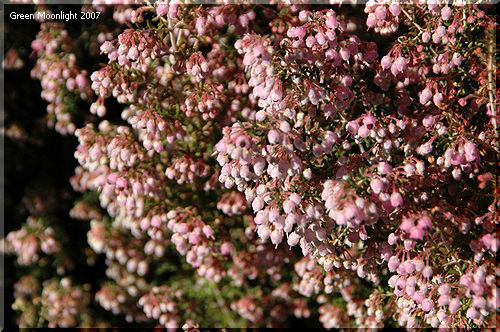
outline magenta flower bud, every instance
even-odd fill
[[[396,256],[391,256],[391,257],[388,262],[388,267],[390,272],[392,272],[396,271],[400,264],[400,261],[398,257]]]
[[[320,32],[321,33],[317,33],[315,37],[318,44],[321,46],[327,43],[327,40],[325,34],[324,34]]]
[[[457,53],[454,53],[453,58],[452,56],[452,61],[455,66],[460,66],[462,62],[463,59],[461,55]]]
[[[295,27],[290,27],[287,31],[287,36],[290,38],[294,38],[298,36],[297,32],[297,28]]]
[[[329,131],[325,133],[324,142],[328,147],[329,150],[335,143],[336,143],[338,138],[336,134],[330,131]]]
[[[408,62],[408,60],[402,57],[398,57],[394,62],[391,67],[391,71],[394,76],[396,76],[404,71]]]
[[[100,49],[102,53],[107,54],[113,50],[113,45],[110,41],[106,41],[101,45]]]
[[[293,201],[286,199],[283,203],[283,208],[284,212],[288,214],[294,211],[296,206],[296,205]]]
[[[253,211],[256,212],[262,210],[264,207],[264,201],[261,197],[257,197],[253,200],[252,205]]]
[[[221,246],[221,254],[225,256],[230,255],[233,249],[233,247],[231,243],[229,242],[224,242]]]
[[[299,16],[298,16],[300,21],[302,22],[306,22],[309,18],[310,17],[310,13],[308,11],[304,10],[303,10],[299,12]]]
[[[301,203],[302,199],[300,195],[296,193],[292,193],[288,198],[290,200],[296,204],[297,204],[297,205]]]
[[[270,237],[273,244],[277,245],[281,243],[283,238],[283,234],[282,230],[281,230],[276,229],[272,231]]]
[[[388,282],[388,286],[392,288],[395,288],[397,280],[399,279],[399,276],[397,275],[393,275],[389,278]]]
[[[399,277],[396,283],[395,288],[399,290],[404,290],[406,287],[406,279],[404,277],[400,277],[400,279]]]
[[[375,12],[375,16],[376,16],[378,20],[384,20],[386,16],[387,10],[385,6],[384,5],[380,5],[376,8]]]
[[[275,85],[271,92],[271,99],[275,102],[277,102],[281,100],[283,96],[283,92],[282,89],[281,84],[275,84]]]
[[[257,233],[259,237],[263,240],[267,240],[268,239],[270,235],[270,231],[268,226],[266,225],[259,225],[257,228]]]
[[[88,81],[84,74],[78,74],[75,79],[78,86],[81,89],[88,85]]]
[[[206,237],[209,238],[213,238],[213,231],[211,227],[207,225],[205,225],[202,230]]]
[[[331,30],[330,30],[326,32],[326,36],[328,40],[333,41],[336,39],[336,35],[335,31]],[[328,51],[331,51],[331,49],[328,49]],[[326,56],[326,53],[325,54]]]
[[[495,240],[494,237],[490,234],[485,234],[480,240],[483,245],[488,249],[492,249]],[[495,249],[494,251],[496,251]]]
[[[301,26],[302,27],[296,27],[295,34],[295,36],[299,38],[299,40],[303,40],[307,32],[306,28]]]
[[[137,47],[134,45],[129,49],[128,56],[131,59],[135,61],[136,60],[137,60],[139,55]]]
[[[168,4],[158,4],[156,10],[156,14],[159,16],[165,16],[167,14],[168,10]]]
[[[418,291],[413,294],[412,298],[417,304],[421,304],[425,298],[421,291]]]
[[[118,58],[118,62],[120,66],[124,66],[128,64],[128,60],[126,56],[124,55],[120,55]]]
[[[486,309],[486,301],[484,297],[480,296],[475,296],[473,297],[472,306],[478,309]]]
[[[31,48],[36,52],[38,52],[44,48],[44,46],[42,42],[38,39],[36,39],[31,42]]]
[[[437,313],[437,318],[438,318],[440,322],[445,322],[448,318],[448,316],[444,310],[439,310]]]
[[[366,24],[368,27],[369,28],[373,28],[377,26],[378,20],[375,14],[371,13],[367,16]]]
[[[283,120],[283,121],[280,122],[280,130],[285,133],[286,133],[290,132],[291,128],[291,124],[290,126],[289,122]]]
[[[379,194],[383,189],[383,183],[380,179],[376,178],[372,179],[370,184],[371,188],[375,194]]]
[[[253,167],[254,171],[257,176],[261,176],[263,173],[266,166],[266,162],[264,159],[260,158],[255,161]]]
[[[342,77],[341,82],[345,87],[350,87],[352,85],[353,81],[351,76],[350,76],[347,75]]]
[[[432,115],[426,115],[422,121],[423,126],[424,124],[424,127],[428,128],[434,125],[435,119]]]
[[[346,127],[347,131],[348,131],[352,134],[356,134],[357,133],[359,128],[359,124],[355,121],[351,121],[347,123]]]
[[[312,36],[308,36],[306,39],[306,45],[308,48],[312,48],[316,43],[316,39]]]
[[[448,64],[443,64],[440,69],[441,73],[445,74],[445,75],[449,73],[450,67]]]
[[[434,104],[438,107],[440,107],[442,105],[443,99],[443,95],[440,93],[436,93],[435,95],[434,93],[433,100]]]
[[[364,125],[362,126],[358,129],[358,134],[361,138],[365,138],[369,136],[370,130]]]
[[[449,293],[451,290],[451,288],[449,284],[444,284],[440,285],[438,289],[438,293],[441,295],[449,294]]]
[[[427,216],[422,216],[418,221],[418,227],[424,229],[430,229],[432,227],[432,223],[431,219]]]
[[[121,177],[116,180],[116,186],[120,189],[126,188],[127,186],[127,182],[125,178]]]
[[[454,298],[450,301],[449,305],[449,309],[451,314],[455,314],[460,308],[461,306],[461,302],[458,298]]]
[[[285,230],[288,234],[296,223],[297,225],[297,223],[299,219],[298,215],[294,213],[289,213],[291,214],[288,214],[285,220]],[[288,232],[287,230],[288,228]]]
[[[376,123],[376,119],[377,118],[373,117],[370,113],[363,118],[363,124],[368,127],[373,127]]]
[[[385,162],[380,162],[377,167],[377,171],[382,175],[386,175],[391,173],[393,168],[392,167],[389,163]]]
[[[441,18],[445,21],[449,20],[451,18],[452,12],[451,8],[448,6],[446,6],[442,8],[441,13]]]
[[[441,37],[445,36],[446,32],[446,28],[443,26],[439,26],[436,30],[435,34],[436,33],[439,37]]]
[[[460,279],[459,281],[460,285],[464,286],[468,288],[470,288],[473,282],[471,277],[468,275],[463,275]]]
[[[405,264],[404,269],[405,267],[405,271],[407,274],[411,274],[415,271],[415,267],[414,265],[411,261],[407,261]]]
[[[289,246],[293,247],[294,246],[299,243],[299,241],[301,237],[297,234],[294,232],[293,232],[289,234],[287,242]]]
[[[393,16],[397,17],[398,16],[401,14],[401,8],[399,3],[393,3],[389,6],[389,10]]]
[[[446,294],[442,295],[438,298],[438,306],[443,307],[448,305],[450,301],[450,296]]]
[[[429,42],[431,38],[431,34],[428,32],[424,32],[422,35],[422,39],[423,43],[427,43]]]
[[[403,204],[403,200],[402,196],[399,192],[395,191],[391,194],[390,201],[392,206],[395,207],[401,206]]]
[[[439,74],[441,70],[441,66],[438,64],[434,64],[432,68],[434,74]]]
[[[170,18],[174,18],[177,17],[178,9],[178,4],[170,4],[169,6],[168,15]]]
[[[416,169],[414,165],[412,164],[407,164],[404,166],[404,170],[406,174],[406,176],[413,176],[415,173]]]
[[[348,61],[351,55],[349,49],[347,48],[341,48],[340,52],[339,52],[341,57],[344,61]]]
[[[271,209],[268,214],[269,221],[272,222],[276,222],[280,216],[279,213],[280,212],[276,209]]]
[[[268,133],[267,137],[270,144],[276,144],[280,141],[281,137],[281,135],[279,131],[275,129],[271,129]]]
[[[434,304],[432,300],[427,298],[423,300],[421,306],[422,304],[422,309],[424,312],[428,312],[431,311],[434,306]]]
[[[405,291],[408,296],[412,297],[416,291],[415,287],[413,286],[411,286],[407,285]]]
[[[196,245],[200,243],[201,241],[201,237],[199,233],[197,232],[191,232],[190,234],[189,232],[188,240],[190,244]]]
[[[480,318],[480,314],[479,313],[474,307],[471,307],[467,310],[466,314],[467,318],[475,320]]]
[[[394,233],[390,233],[392,234],[389,234],[388,239],[388,243],[391,245],[397,244],[396,243],[398,239],[398,238]]]
[[[388,54],[381,59],[381,63],[382,69],[386,70],[392,67],[393,61],[392,59]]]
[[[73,91],[76,87],[76,82],[73,78],[69,78],[66,82],[66,86],[69,91]]]
[[[477,159],[478,154],[476,146],[472,142],[468,141],[463,145],[466,159],[469,162],[471,162]]]
[[[417,227],[412,227],[410,231],[410,238],[414,240],[422,240],[424,236],[424,232],[421,228]]]
[[[338,22],[335,15],[330,15],[326,20],[326,26],[331,29],[336,29],[338,26]]]

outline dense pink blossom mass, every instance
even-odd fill
[[[30,74],[41,83],[41,97],[47,104],[47,125],[63,136],[74,136],[78,142],[74,155],[78,163],[70,182],[73,190],[82,194],[67,216],[87,224],[86,245],[77,249],[101,258],[104,265],[97,286],[78,282],[75,271],[98,269],[92,262],[84,268],[65,263],[65,235],[43,217],[32,215],[21,228],[8,234],[4,241],[5,251],[16,254],[18,266],[38,266],[56,271],[47,278],[26,274],[16,282],[14,295],[19,327],[110,326],[105,314],[123,317],[133,326],[158,326],[191,330],[215,327],[283,327],[294,326],[336,328],[416,327],[479,329],[496,326],[499,306],[497,285],[498,211],[496,179],[499,152],[496,104],[496,18],[493,6],[424,1],[370,1],[365,5],[250,4],[194,5],[159,3],[104,5],[102,0],[82,7],[82,11],[102,13],[84,38],[69,33],[64,22],[39,22],[40,30],[31,44],[36,63]],[[7,54],[4,68],[13,70],[24,65],[14,49]],[[56,7],[39,5],[37,10],[56,11]]]

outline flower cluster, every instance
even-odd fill
[[[46,22],[41,24],[41,30],[36,39],[32,42],[31,46],[33,50],[37,55],[37,62],[31,73],[32,77],[41,80],[42,91],[41,97],[49,103],[47,107],[48,117],[48,125],[54,128],[63,135],[69,134],[73,134],[76,128],[73,117],[78,113],[76,102],[79,100],[90,100],[93,96],[88,77],[88,71],[80,69],[77,65],[77,59],[75,54],[70,52],[72,41],[67,32],[59,23]]]
[[[48,103],[49,125],[55,124],[58,133],[74,135],[78,142],[74,155],[78,165],[69,181],[78,197],[67,214],[84,230],[59,227],[44,207],[57,205],[54,198],[40,196],[24,202],[32,216],[19,230],[10,232],[4,241],[5,251],[17,254],[18,264],[40,271],[17,282],[14,309],[21,312],[19,323],[22,327],[45,326],[53,327],[84,326],[104,321],[174,329],[197,331],[201,327],[284,327],[295,321],[307,323],[315,317],[324,328],[382,328],[391,324],[409,328],[483,329],[494,325],[498,309],[495,253],[498,248],[496,171],[498,151],[494,47],[495,15],[489,6],[370,0],[365,6],[255,5],[189,5],[167,2],[104,5],[99,0],[81,10],[101,12],[102,21],[76,40],[70,24],[44,22],[31,46],[37,59],[31,76],[41,81],[42,96]],[[9,139],[30,142],[30,132],[13,124],[4,132]],[[11,48],[6,69],[17,68],[18,59]],[[73,247],[69,239],[82,234]],[[92,276],[77,272],[87,267]],[[87,101],[89,113],[80,110]],[[82,255],[71,256],[74,249]]]

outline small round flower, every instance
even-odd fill
[[[461,306],[461,302],[458,298],[454,298],[450,301],[449,305],[449,309],[451,314],[453,314],[457,312],[460,308]]]
[[[429,42],[431,38],[431,34],[428,32],[424,32],[422,35],[422,40],[424,43],[428,43]]]
[[[433,95],[431,90],[427,88],[425,88],[420,94],[419,100],[422,105],[428,104],[426,103],[431,99]]]
[[[467,318],[475,320],[480,318],[480,314],[474,307],[470,307],[467,311],[466,314]]]
[[[438,298],[438,304],[440,307],[449,305],[450,300],[450,296],[446,294],[442,295]]]
[[[260,197],[256,197],[252,203],[252,207],[255,213],[256,212],[262,210],[264,207],[264,200]]]
[[[428,312],[431,311],[434,306],[434,302],[430,299],[429,300],[428,298],[423,300],[421,305],[424,312]]]
[[[449,294],[451,290],[451,288],[449,284],[443,284],[441,285],[440,285],[438,289],[438,293],[441,295]]]
[[[379,194],[383,189],[383,183],[380,179],[376,178],[372,179],[370,184],[371,188],[375,194]]]
[[[446,6],[442,8],[441,12],[441,16],[444,21],[446,21],[450,19],[452,14],[452,11],[450,7],[448,6]]]
[[[389,163],[385,162],[380,162],[377,167],[378,172],[382,175],[386,175],[391,173],[392,171],[392,167]]]
[[[440,93],[436,93],[435,95],[434,93],[433,100],[434,104],[438,107],[442,106],[443,100],[443,95]]]
[[[393,60],[388,54],[381,59],[381,63],[382,69],[386,70],[391,68],[391,67],[393,63]]]
[[[394,207],[398,207],[402,205],[403,204],[403,200],[402,196],[399,192],[395,191],[391,194],[390,201],[392,206]]]
[[[393,3],[389,6],[389,10],[393,16],[397,17],[398,16],[401,14],[401,8],[399,3]]]
[[[388,265],[389,271],[392,272],[396,271],[400,264],[400,261],[398,257],[396,256],[392,256],[389,260]]]
[[[270,144],[276,144],[280,141],[281,137],[281,135],[278,130],[274,129],[271,129],[268,133],[268,140]]]
[[[419,228],[425,229],[429,229],[432,227],[432,223],[431,219],[427,216],[420,217],[417,223]]]
[[[422,240],[424,236],[424,231],[419,227],[413,227],[410,231],[410,238],[414,240]]]

